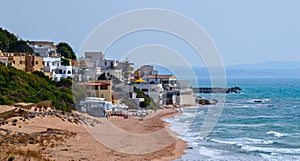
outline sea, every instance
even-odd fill
[[[170,128],[178,133],[181,139],[185,140],[188,144],[188,148],[182,158],[175,161],[188,160],[218,160],[222,161],[226,160],[231,161],[256,161],[270,160],[287,161],[300,160],[300,78],[227,78],[227,87],[240,86],[243,92],[235,94],[226,94],[225,105],[216,125],[210,133],[205,137],[200,137],[200,130],[203,124],[206,115],[209,108],[214,108],[213,105],[183,108],[181,114],[173,118],[166,119],[170,124]],[[201,87],[205,87],[210,86],[210,79],[199,78],[199,83]],[[200,96],[209,99],[210,94],[200,94]],[[186,129],[183,133],[182,127]]]

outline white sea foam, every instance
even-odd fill
[[[249,152],[263,152],[272,153],[289,154],[300,154],[300,149],[292,148],[278,148],[262,147],[256,147],[247,145],[243,145],[241,149]]]
[[[264,103],[269,101],[272,100],[268,98],[265,98],[261,99],[251,99],[246,102],[250,103]]]
[[[236,145],[239,146],[247,145],[256,144],[273,144],[274,142],[270,140],[255,139],[253,138],[237,138],[239,139],[224,140],[210,139],[210,141],[211,141],[222,144]]]
[[[279,137],[286,136],[284,134],[274,131],[269,131],[265,134],[272,135],[274,135],[275,137]]]
[[[210,149],[206,147],[201,146],[200,148],[199,146],[199,150],[198,150],[200,155],[211,157],[215,157],[220,155],[221,153],[221,151],[219,150],[214,149]]]

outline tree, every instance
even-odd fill
[[[29,53],[27,52],[32,53],[33,53],[33,49],[29,47],[26,41],[22,40],[19,40],[15,42],[10,44],[9,47],[9,52],[24,52]]]
[[[67,59],[63,58],[61,59],[62,61],[61,65],[65,66],[69,66],[70,65],[70,61]]]
[[[76,56],[74,51],[73,50],[70,45],[64,42],[59,42],[61,43],[57,44],[57,52],[61,54],[61,56],[65,56],[63,57],[68,58],[71,59],[76,60]]]
[[[107,80],[107,77],[106,79],[105,73],[102,73],[98,78],[98,80]]]
[[[28,46],[27,42],[22,40],[18,40],[17,36],[16,36],[8,31],[4,29],[0,28],[0,50],[4,52],[33,52],[33,50]]]

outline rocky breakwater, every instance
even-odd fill
[[[194,93],[239,93],[243,90],[239,87],[223,88],[217,88],[206,87],[202,88],[193,88]]]

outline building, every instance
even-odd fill
[[[127,59],[125,62],[118,62],[118,64],[117,69],[121,69],[122,75],[123,80],[125,84],[129,84],[131,80],[134,73],[134,63],[130,63]]]
[[[9,63],[8,58],[7,56],[0,55],[0,63],[5,64],[3,65],[8,66]]]
[[[172,105],[191,105],[195,104],[195,99],[194,94],[192,89],[173,89],[175,90],[167,91],[163,94],[163,104],[167,105],[171,104]]]
[[[103,70],[111,69],[115,69],[117,67],[118,63],[118,61],[116,60],[111,60],[103,59],[105,60],[100,60],[98,66]]]
[[[96,81],[94,82],[87,82],[80,84],[83,85],[84,85],[86,89],[86,93],[88,97],[92,97],[105,98],[106,101],[108,101],[112,102],[112,85],[111,81]]]
[[[145,79],[149,77],[147,76],[153,75],[157,75],[158,73],[158,71],[153,69],[155,68],[154,67],[150,65],[145,65],[141,67],[134,72],[134,80],[136,80],[140,78]]]
[[[47,57],[58,56],[58,54],[56,52],[57,49],[55,44],[53,43],[55,42],[41,41],[27,41],[28,45],[32,48],[35,54],[43,57]]]
[[[45,75],[46,75],[54,80],[59,81],[63,78],[67,78],[69,77],[73,78],[73,73],[75,74],[72,66],[62,66],[61,63],[61,57],[45,57],[43,58],[44,62],[44,67],[45,65],[44,71]],[[78,70],[75,71],[78,72]]]
[[[11,62],[12,66],[16,68],[17,69],[22,70],[26,72],[42,71],[44,70],[43,57],[37,56],[33,54],[25,53],[6,53],[4,54],[8,56],[8,61]]]
[[[193,90],[190,86],[190,82],[187,80],[177,80],[176,82],[177,88],[175,89],[169,90],[164,92],[163,96],[163,104],[167,105],[171,104],[172,105],[191,105],[195,104],[195,98]]]
[[[176,83],[177,83],[176,77],[172,75],[150,75],[146,78],[146,82],[150,84],[162,84],[162,85],[165,90],[169,90],[176,89],[177,85]]]
[[[105,70],[101,70],[102,73],[105,73],[106,78],[111,79],[112,77],[113,76],[119,79],[119,80],[123,80],[122,69],[107,69]]]
[[[69,78],[67,77],[73,78],[73,71],[72,66],[57,66],[57,67],[53,69],[52,74],[52,79],[56,81],[60,81],[63,78]]]
[[[138,89],[142,91],[147,95],[153,99],[154,103],[161,105],[162,105],[163,101],[162,103],[163,89],[162,84],[134,84],[134,86]]]
[[[84,54],[85,58],[87,58],[91,60],[91,61],[100,60],[104,60],[104,54],[101,52],[85,52]]]

